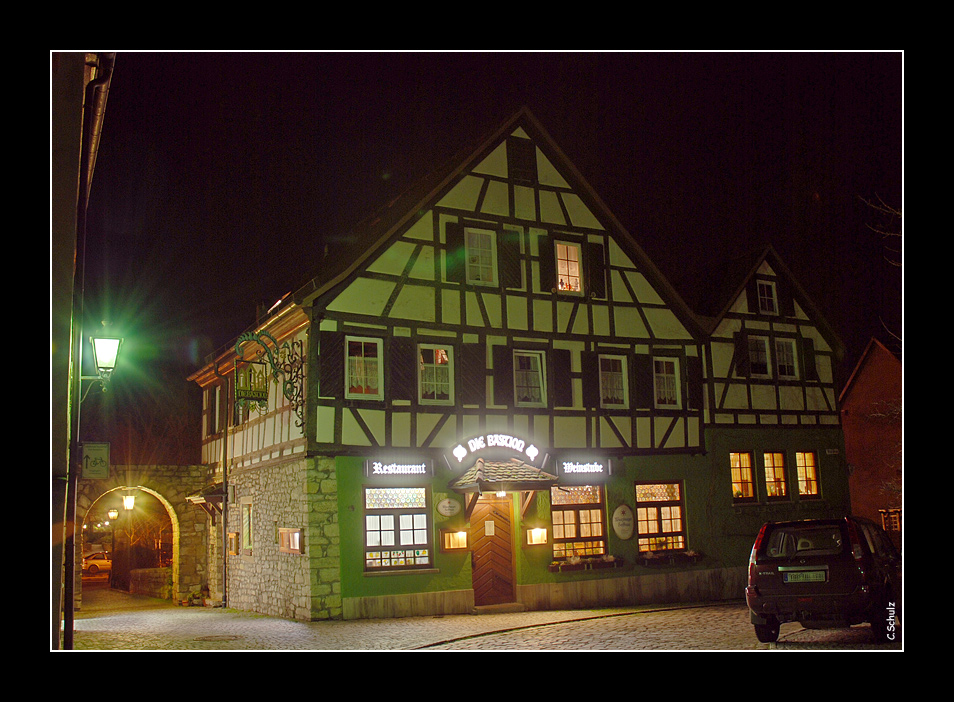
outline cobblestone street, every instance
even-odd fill
[[[613,651],[636,650],[677,651],[828,650],[901,650],[901,644],[876,645],[866,624],[843,630],[806,631],[796,624],[783,625],[778,645],[757,642],[743,602],[691,606],[521,613],[324,622],[296,622],[226,609],[176,606],[170,603],[102,589],[84,593],[84,608],[76,614],[74,641],[75,650],[202,650],[445,651]]]

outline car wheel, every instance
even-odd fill
[[[95,565],[91,565],[88,569],[88,573],[91,575],[94,575],[98,573],[99,568]]]
[[[774,618],[769,618],[766,624],[755,624],[754,626],[756,635],[758,640],[763,643],[772,643],[778,640],[780,629],[780,624],[778,620]]]

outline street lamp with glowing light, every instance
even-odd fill
[[[90,378],[100,380],[105,392],[112,373],[116,366],[120,348],[123,342],[122,338],[91,336],[90,341],[92,346],[94,366],[99,374]]]

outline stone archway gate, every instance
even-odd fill
[[[81,479],[78,485],[76,515],[77,529],[82,528],[89,510],[98,499],[109,492],[133,489],[148,493],[157,498],[165,507],[172,523],[173,539],[173,556],[172,577],[174,601],[179,601],[208,583],[208,549],[209,525],[206,513],[187,501],[187,497],[198,492],[211,483],[210,467],[202,465],[182,466],[174,465],[123,466],[111,465],[108,478],[95,480]],[[75,579],[75,608],[80,609],[82,597],[82,538],[76,538]]]

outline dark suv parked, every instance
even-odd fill
[[[746,600],[759,642],[777,641],[780,623],[796,621],[806,628],[845,627],[868,621],[878,641],[900,641],[901,557],[883,530],[871,521],[856,517],[765,523],[757,536],[750,557]]]

